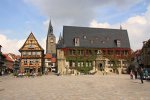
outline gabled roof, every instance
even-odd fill
[[[59,45],[58,43],[57,47],[60,48],[66,47],[73,48],[78,47],[85,48],[129,48],[130,50],[130,46],[127,30],[119,29],[115,29],[99,28],[94,28],[84,27],[68,26],[64,26],[63,29],[63,44]],[[74,43],[75,41],[74,40],[75,38],[79,38],[80,45],[79,46],[75,46]],[[115,43],[117,39],[118,40],[119,40],[121,44],[121,46],[119,47],[117,47]]]
[[[29,43],[26,43],[32,38],[33,41],[35,41],[34,47],[36,45],[39,49],[40,50],[44,51],[44,50],[39,44],[32,32],[31,32],[27,39],[23,45],[19,50],[19,51],[26,50],[25,47],[25,45],[29,45]],[[35,48],[34,50],[36,50]],[[30,49],[29,48],[29,50],[30,50]],[[37,48],[37,50],[38,50],[38,49]]]

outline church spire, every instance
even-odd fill
[[[122,30],[122,25],[120,23],[120,30]]]
[[[59,41],[60,39],[60,42],[62,38],[61,33],[60,31]]]
[[[50,19],[48,31],[48,35],[53,34],[53,28],[51,22],[51,21]]]

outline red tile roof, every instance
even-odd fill
[[[47,59],[51,59],[52,57],[52,55],[47,53],[48,54],[45,54],[44,58]]]
[[[12,62],[14,61],[7,55],[9,54],[2,54],[4,55],[6,60]]]

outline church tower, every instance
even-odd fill
[[[53,28],[51,22],[50,20],[49,25],[47,37],[46,44],[46,53],[56,54],[56,38],[54,34],[53,33]]]

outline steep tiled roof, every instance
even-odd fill
[[[71,26],[64,26],[63,29],[63,42],[60,46],[58,43],[57,48],[67,47],[72,48],[76,47],[89,48],[130,48],[130,46],[127,30],[119,29],[114,29],[98,28],[81,27]],[[79,38],[80,45],[79,46],[75,46],[74,43],[75,41],[74,40],[76,37]],[[120,47],[117,47],[115,43],[115,40],[119,40],[121,44]]]

